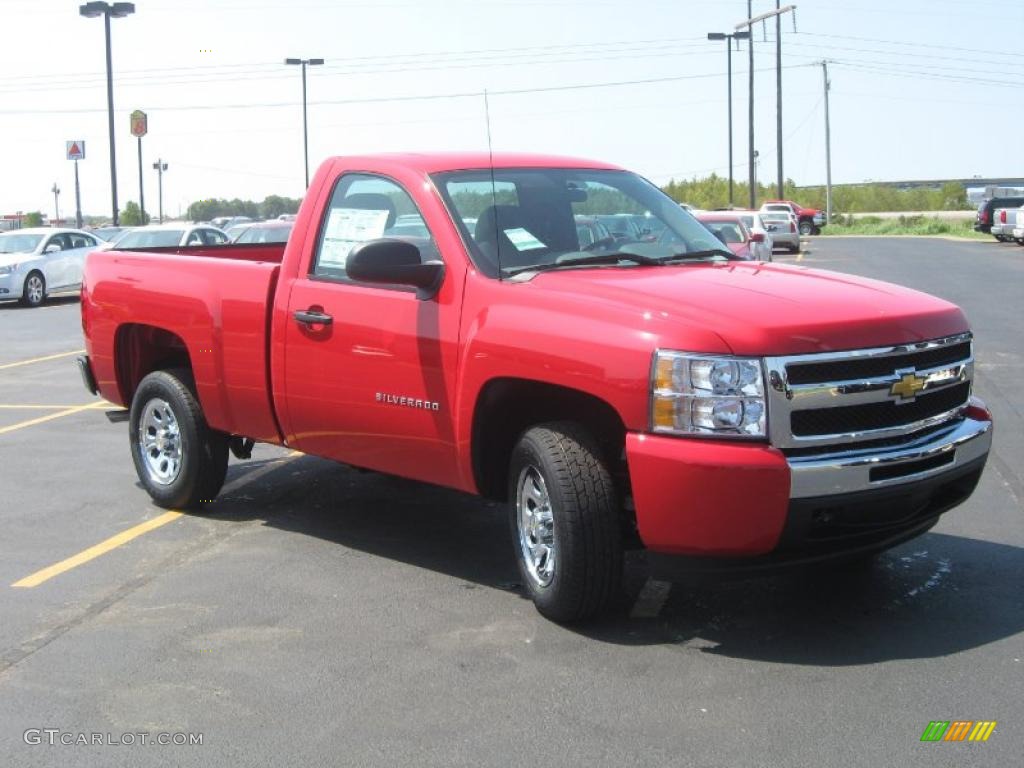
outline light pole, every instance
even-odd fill
[[[119,218],[117,192],[115,143],[114,124],[110,22],[111,18],[122,18],[134,13],[135,9],[134,3],[126,2],[109,3],[96,1],[79,6],[80,15],[87,18],[104,17],[106,49],[106,62],[108,119],[112,205],[112,224],[117,227]]]
[[[60,221],[59,210],[59,195],[61,191],[56,182],[52,185],[51,191],[54,195],[55,215],[53,226],[59,226]]]
[[[732,58],[731,53],[733,40],[750,39],[750,31],[738,31],[731,34],[725,33],[707,33],[708,40],[725,40],[727,44],[728,78],[728,146],[729,168],[729,206],[734,205],[734,172],[733,149],[733,109],[732,86]]]
[[[163,224],[162,197],[162,175],[168,168],[168,164],[160,159],[158,157],[158,161],[151,166],[158,172],[158,199],[159,223]]]
[[[304,153],[305,183],[307,189],[309,184],[308,138],[307,107],[306,70],[307,65],[320,65],[324,64],[324,59],[320,58],[303,59],[293,58],[288,58],[284,61],[286,65],[301,65],[302,93],[303,125]]]

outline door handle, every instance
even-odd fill
[[[297,322],[307,325],[331,325],[333,321],[332,316],[316,310],[298,310],[294,312],[294,317]]]

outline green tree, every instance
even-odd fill
[[[43,217],[41,212],[37,211],[29,212],[23,215],[22,220],[22,226],[27,227],[41,227],[43,224]]]
[[[138,205],[133,201],[127,201],[125,208],[120,214],[120,223],[125,226],[139,226],[150,222],[150,215],[143,213]]]
[[[262,217],[268,219],[275,218],[282,214],[293,214],[297,212],[300,202],[299,200],[275,195],[271,195],[266,197],[259,207]]]

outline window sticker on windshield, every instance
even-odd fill
[[[390,211],[386,210],[373,210],[342,208],[335,208],[330,211],[325,230],[324,239],[320,254],[319,263],[326,266],[344,266],[349,253],[354,246],[369,239],[382,238]]]
[[[505,234],[513,245],[519,251],[525,251],[547,247],[525,228],[512,228],[503,230]]]

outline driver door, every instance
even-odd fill
[[[409,287],[359,284],[347,277],[345,265],[348,254],[357,243],[382,237],[396,237],[416,244],[424,261],[441,258],[432,236],[411,196],[394,180],[365,173],[341,175],[332,194],[306,274],[298,274],[289,290],[284,345],[285,428],[290,447],[352,465],[445,485],[459,484],[454,427],[454,383],[457,365],[460,300],[461,292],[449,273],[438,295],[421,301]]]

